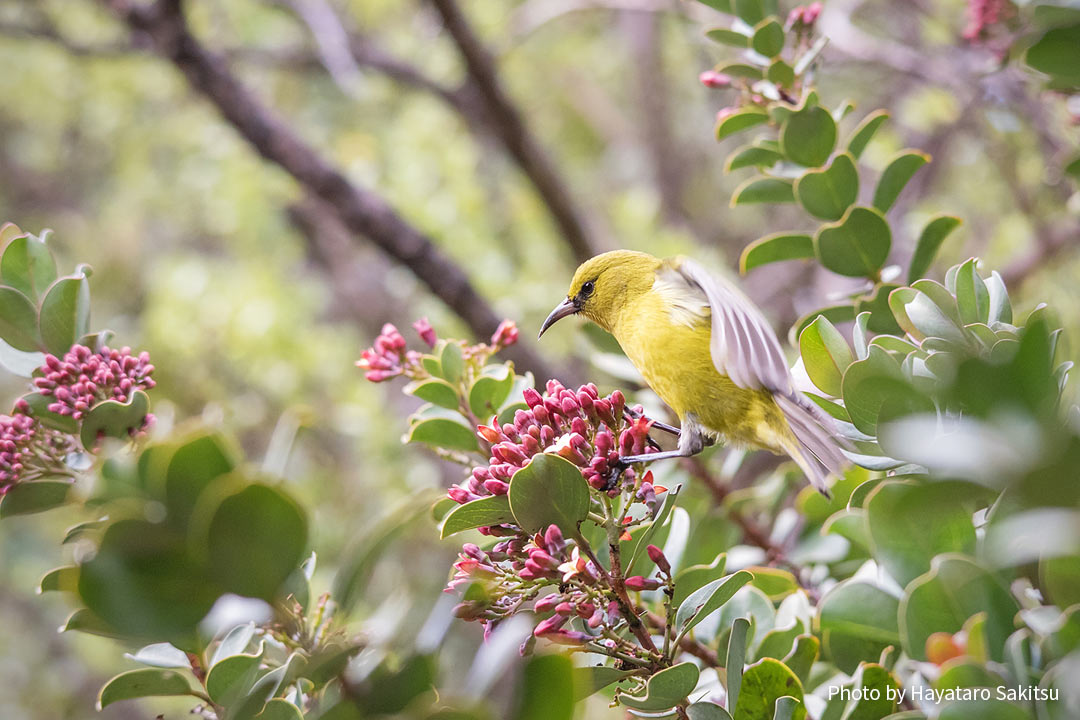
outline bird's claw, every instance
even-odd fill
[[[605,483],[604,490],[609,491],[617,487],[620,478],[625,470],[629,467],[629,463],[625,463],[620,459],[611,463],[608,471],[605,477]]]

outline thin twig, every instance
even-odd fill
[[[287,171],[302,187],[331,206],[350,231],[369,240],[416,275],[438,297],[455,311],[479,337],[485,337],[494,331],[501,319],[473,286],[463,270],[437,248],[431,239],[399,215],[382,197],[349,181],[342,173],[319,154],[233,75],[223,57],[206,49],[187,27],[180,0],[162,0],[150,6],[123,0],[101,0],[137,34],[147,40],[156,53],[173,63],[186,77],[191,86],[212,103],[228,123],[264,157]],[[506,352],[518,365],[550,378],[556,375],[529,345],[520,342]]]

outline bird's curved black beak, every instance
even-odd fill
[[[541,328],[538,335],[538,339],[546,332],[549,327],[559,320],[570,315],[576,314],[580,309],[577,303],[569,297],[564,300],[548,315]]]

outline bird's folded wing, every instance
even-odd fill
[[[750,389],[765,388],[773,392],[790,393],[793,387],[790,373],[779,342],[772,328],[752,301],[730,282],[709,272],[693,260],[680,257],[665,262],[659,273],[665,273],[669,282],[675,273],[691,287],[702,293],[711,309],[711,355],[717,369],[728,376],[739,387]]]

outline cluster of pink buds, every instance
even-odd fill
[[[41,370],[42,376],[35,378],[34,383],[41,395],[54,398],[48,406],[49,411],[81,420],[94,405],[105,400],[127,402],[136,390],[147,390],[154,387],[155,381],[150,377],[154,369],[145,350],[136,357],[127,346],[118,350],[105,347],[97,352],[86,346],[76,344],[61,359],[47,354]],[[145,425],[153,421],[151,415]]]
[[[640,408],[634,408],[635,419],[627,419],[624,395],[619,390],[606,397],[600,397],[596,386],[590,383],[573,392],[555,380],[549,380],[544,395],[531,388],[524,391],[524,399],[529,409],[516,411],[513,423],[480,425],[476,434],[491,447],[488,465],[475,467],[466,482],[451,487],[448,493],[456,502],[463,503],[491,495],[503,495],[508,492],[510,479],[516,471],[525,467],[537,453],[556,453],[580,467],[583,476],[593,488],[607,491],[614,497],[620,488],[607,486],[620,456],[644,454],[653,451],[647,441],[652,421],[642,416]],[[622,474],[625,488],[643,489],[631,467]],[[650,483],[645,493],[655,504],[655,493]]]
[[[968,0],[968,23],[963,33],[963,37],[970,42],[978,42],[985,39],[994,27],[1013,16],[1016,7],[1009,0]]]
[[[17,481],[24,468],[24,454],[32,443],[37,433],[37,426],[33,419],[25,414],[17,413],[11,416],[5,415],[0,415],[0,495],[5,494]]]
[[[801,29],[807,29],[812,28],[823,10],[823,6],[821,2],[813,2],[806,6],[797,6],[791,10],[788,16],[786,25],[788,29],[794,28]]]
[[[360,360],[356,362],[357,367],[365,370],[365,378],[372,382],[382,382],[407,373],[412,369],[419,365],[419,352],[406,350],[407,343],[405,339],[393,324],[387,323],[383,327],[373,346],[363,351]],[[433,347],[435,340],[435,333],[426,319],[418,320],[414,327],[424,341]]]

